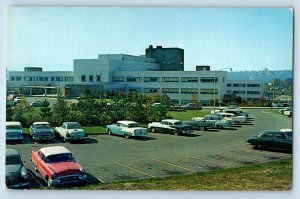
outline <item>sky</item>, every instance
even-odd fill
[[[270,70],[291,70],[293,62],[293,12],[287,8],[180,8],[146,7],[142,8],[98,7],[10,7],[8,13],[7,64],[8,70],[18,70],[23,71],[25,67],[43,67],[43,71],[73,71],[73,59],[95,59],[100,54],[116,54],[145,55],[145,48],[151,46],[176,47],[184,49],[184,69],[190,71],[195,70],[196,65],[210,65],[212,71],[230,67],[235,71],[254,70],[262,70],[266,67]]]

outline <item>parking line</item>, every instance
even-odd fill
[[[102,183],[106,183],[104,181],[99,178],[96,179]]]
[[[192,172],[197,172],[197,171],[187,168],[173,164],[163,161],[156,159],[152,159],[152,160],[162,163],[173,166],[179,168],[184,169],[182,170],[186,170]]]
[[[44,187],[44,185],[40,182],[39,181],[34,175],[33,173],[32,175],[32,171],[30,171],[28,172],[33,179],[38,183],[40,187]]]
[[[186,157],[198,160],[200,160],[212,163],[217,164],[224,166],[226,166],[226,168],[230,168],[235,166],[228,165],[223,163],[220,163],[208,160],[196,157],[190,156],[186,156]]]
[[[120,166],[122,166],[129,169],[142,174],[150,177],[155,178],[155,176],[151,175],[146,173],[133,168],[128,166],[127,165],[116,162],[113,162],[116,164]]]

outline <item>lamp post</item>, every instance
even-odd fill
[[[232,72],[232,68],[224,68],[217,71],[214,71],[214,91],[213,89],[214,97],[214,110],[213,108],[214,112],[213,112],[215,115],[215,110],[216,98],[215,94],[216,86],[216,75],[217,73],[222,71],[225,70],[230,70],[228,71]]]
[[[266,73],[266,74],[272,77],[273,90],[272,105],[271,104],[272,109],[274,109],[275,103],[275,78],[273,74],[269,72]]]

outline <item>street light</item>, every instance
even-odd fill
[[[267,72],[266,75],[268,75],[272,77],[272,80],[273,84],[272,82],[273,86],[273,92],[272,105],[271,106],[273,110],[275,105],[275,104],[274,100],[275,102],[275,79],[274,75],[269,72]]]
[[[217,73],[222,71],[225,70],[230,70],[228,71],[232,72],[232,68],[224,68],[217,71],[214,71],[214,91],[213,89],[214,95],[214,110],[213,108],[214,112],[213,112],[215,115],[215,110],[216,96],[215,95],[216,85],[215,81],[216,83],[216,75]],[[218,93],[219,95],[219,92]]]

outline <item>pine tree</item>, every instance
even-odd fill
[[[47,100],[46,98],[43,102],[42,106],[40,110],[40,116],[43,118],[41,119],[45,119],[48,120],[53,114],[53,112],[51,110],[50,104]]]

